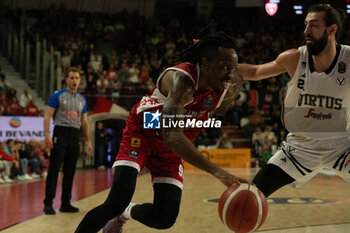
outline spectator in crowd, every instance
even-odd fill
[[[68,49],[64,50],[63,55],[61,58],[61,63],[63,71],[64,70],[68,68],[69,66],[70,68],[71,62],[71,57],[68,50],[66,50]]]
[[[70,66],[72,67],[76,67],[83,64],[84,61],[83,60],[81,55],[81,51],[78,49],[74,51],[74,54],[72,58],[71,57]]]
[[[0,100],[0,116],[3,115],[5,115],[6,105],[6,101],[4,100]]]
[[[113,64],[110,64],[110,66],[108,70],[106,72],[106,77],[108,81],[114,80],[112,79],[116,76],[118,76],[118,72],[115,68]]]
[[[108,83],[109,83],[107,79],[106,79],[104,74],[100,74],[99,77],[99,78],[96,83],[98,92],[100,94],[104,94],[106,91],[108,87]]]
[[[130,75],[130,82],[137,85],[138,84],[140,83],[139,74],[139,70],[137,66],[137,63],[135,62],[133,62],[131,66],[128,70],[128,71]]]
[[[259,152],[259,156],[261,163],[260,167],[261,166],[265,165],[272,156],[274,154],[271,151],[270,146],[266,143],[262,145],[262,149],[260,153]]]
[[[207,131],[204,128],[204,131],[203,129],[197,137],[196,136],[195,143],[196,147],[204,147],[202,146],[207,147],[213,145],[213,143],[209,136]]]
[[[119,79],[119,77],[116,73],[116,75],[113,75],[112,79],[109,81],[108,86],[108,92],[110,93],[114,93],[118,92],[119,93],[122,88],[122,83]]]
[[[252,143],[254,146],[255,151],[259,153],[261,150],[264,140],[264,135],[261,129],[261,127],[256,127],[256,129],[252,136]]]
[[[108,134],[102,122],[98,122],[97,125],[95,133],[95,168],[100,169],[105,169],[106,161],[107,157],[108,141]]]
[[[0,184],[4,184],[5,183],[6,169],[7,162],[3,160],[2,161],[1,153],[0,156]]]
[[[21,95],[20,98],[20,102],[19,100],[20,106],[23,108],[21,109],[25,109],[29,103],[30,100],[32,100],[32,96],[29,94],[28,89],[25,89]]]
[[[150,92],[154,89],[155,85],[155,83],[154,83],[152,78],[150,77],[149,76],[148,80],[145,85],[146,85],[147,90],[149,91],[147,92]]]
[[[265,128],[264,133],[263,133],[265,138],[267,138],[267,140],[268,140],[271,147],[272,153],[274,153],[277,149],[277,138],[275,134],[272,130],[272,127],[270,125],[266,125]]]
[[[285,129],[280,129],[279,134],[278,132],[278,136],[277,140],[278,139],[277,141],[278,145],[282,144],[280,143],[286,140],[287,132]]]
[[[14,170],[19,171],[19,162],[17,161],[5,152],[4,150],[6,146],[7,145],[3,142],[0,142],[0,160],[2,164],[2,166],[4,170],[2,173],[2,176],[1,176],[4,181],[4,182],[9,183],[14,182],[12,181],[14,180],[9,177],[15,178],[15,176],[12,176],[11,171],[12,167],[14,167],[13,171]],[[25,179],[21,177],[21,181]]]
[[[33,99],[31,99],[27,105],[24,111],[25,115],[28,116],[39,116],[40,112],[38,108],[35,104]]]
[[[46,177],[47,175],[47,170],[49,166],[49,156],[46,151],[45,147],[45,143],[44,141],[40,141],[40,142],[33,139],[31,139],[28,144],[32,146],[35,157],[39,160],[39,164],[40,174],[42,177]]]
[[[6,103],[7,99],[7,93],[5,89],[1,89],[0,87],[0,102],[5,101]]]
[[[6,90],[6,91],[10,89],[12,87],[11,83],[7,81],[6,76],[5,74],[1,73],[0,78],[0,89]]]
[[[261,125],[264,123],[264,120],[261,113],[260,114],[260,109],[259,111],[258,107],[255,107],[253,115],[252,113],[250,117],[250,122],[254,125],[256,126]]]
[[[78,91],[81,93],[85,93],[86,92],[87,82],[85,75],[85,73],[80,73],[81,81],[79,85]]]
[[[13,170],[11,172],[11,177],[9,178],[16,178],[20,181],[24,181],[28,179],[31,179],[31,177],[27,176],[24,175],[27,174],[28,165],[26,160],[20,160],[20,158],[17,150],[14,144],[14,140],[10,139],[8,139],[4,148],[4,152],[12,158],[7,161],[9,161],[13,162],[15,166]]]
[[[21,116],[22,114],[22,109],[18,101],[16,96],[14,96],[8,101],[7,105],[10,107],[12,115],[17,116]]]
[[[97,72],[98,72],[98,69],[99,71],[101,64],[102,66],[102,56],[97,52],[99,51],[96,50],[92,51],[90,58],[91,65],[94,71]]]
[[[139,73],[139,77],[140,83],[144,83],[148,82],[149,78],[150,70],[150,66],[148,62],[148,60],[145,60],[143,65],[141,67]]]
[[[22,141],[16,141],[15,143],[17,147],[17,149],[19,153],[20,159],[26,159],[29,167],[30,169],[30,177],[33,178],[40,178],[38,171],[39,162],[37,158],[35,156],[33,149],[29,144],[21,142]]]
[[[99,76],[102,75],[105,75],[105,71],[103,65],[104,64],[100,64],[97,71],[94,72]]]
[[[6,104],[4,110],[2,114],[4,116],[13,116],[14,115],[12,111],[11,106]]]
[[[217,140],[215,147],[219,149],[232,149],[233,147],[233,145],[231,141],[228,136],[228,133],[224,132],[221,137]]]
[[[17,90],[14,88],[10,88],[7,92],[7,100],[12,100],[14,96],[15,97],[17,98]]]
[[[118,75],[120,80],[123,84],[129,76],[130,78],[129,67],[129,66],[126,59],[123,60],[125,61],[121,64],[121,68],[118,71]]]

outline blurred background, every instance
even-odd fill
[[[122,130],[127,112],[146,94],[152,90],[160,73],[173,64],[175,54],[191,45],[198,32],[210,22],[210,30],[215,31],[222,30],[234,37],[240,63],[251,63],[256,64],[271,61],[281,52],[290,48],[296,48],[304,44],[304,20],[308,6],[317,3],[326,3],[350,13],[350,0],[327,1],[277,0],[130,0],[103,0],[99,1],[89,0],[0,0],[0,119],[2,127],[12,122],[11,128],[0,128],[0,140],[6,143],[9,138],[25,142],[36,141],[30,145],[44,153],[41,140],[43,139],[42,124],[39,120],[36,132],[24,129],[20,132],[14,131],[13,123],[23,124],[22,116],[42,118],[48,99],[53,92],[64,87],[63,71],[70,66],[78,66],[81,70],[81,80],[79,91],[87,98],[89,117],[92,130],[92,137],[95,148],[102,145],[106,153],[105,168],[110,165],[117,153]],[[221,130],[213,129],[204,130],[194,143],[199,148],[232,149],[249,148],[249,162],[246,167],[260,167],[270,158],[287,134],[280,121],[280,111],[289,78],[286,73],[263,81],[244,83],[239,95],[225,116],[220,118],[224,125]],[[346,20],[341,43],[350,44],[349,20]],[[80,167],[94,166],[93,160],[86,161],[83,148]]]

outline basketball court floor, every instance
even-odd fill
[[[111,170],[78,170],[73,190],[73,204],[81,209],[79,213],[59,213],[60,187],[54,203],[57,212],[55,216],[44,215],[42,211],[43,206],[42,202],[44,195],[45,180],[43,179],[31,182],[0,185],[0,231],[6,233],[42,233],[58,233],[73,232],[86,213],[91,209],[104,201],[108,193],[112,180]],[[257,232],[272,233],[341,233],[350,232],[350,185],[338,177],[327,173],[317,174],[314,179],[297,189],[285,187],[276,192],[268,199],[269,205],[269,211],[265,223]],[[181,207],[177,222],[171,229],[160,231],[163,233],[217,233],[232,232],[222,224],[218,215],[217,206],[218,199],[225,188],[220,182],[213,177],[199,170],[185,171],[185,179]],[[152,202],[153,194],[149,173],[139,177],[133,202]],[[131,220],[126,223],[123,233],[153,233],[159,231],[148,228],[135,221]],[[253,169],[229,169],[232,173],[249,179],[253,177],[257,170]]]

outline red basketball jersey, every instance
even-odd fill
[[[156,86],[153,91],[151,95],[147,95],[143,97],[141,101],[137,104],[135,106],[128,117],[127,122],[133,124],[137,123],[138,127],[142,127],[142,123],[143,111],[161,111],[166,100],[166,96],[163,95],[158,88],[160,82],[165,73],[170,70],[181,72],[188,76],[193,82],[195,90],[193,97],[184,107],[185,111],[185,115],[190,115],[197,120],[201,120],[204,121],[208,119],[208,113],[215,109],[219,107],[227,91],[227,88],[220,93],[218,93],[213,90],[209,90],[204,93],[200,93],[198,89],[200,71],[199,64],[185,63],[180,63],[180,64],[166,69],[158,78]],[[202,129],[203,128],[184,128],[184,133],[192,142]]]

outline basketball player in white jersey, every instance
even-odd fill
[[[322,169],[325,168],[335,172],[345,180],[350,182],[350,123],[349,119],[350,111],[350,46],[337,44],[336,39],[342,28],[342,23],[345,18],[344,13],[338,11],[329,5],[319,4],[309,8],[305,21],[305,28],[304,33],[307,44],[296,49],[290,49],[280,54],[275,61],[260,65],[240,64],[237,71],[247,80],[259,80],[279,75],[287,72],[291,78],[288,84],[282,114],[282,122],[290,133],[282,144],[280,148],[264,167],[258,172],[253,181],[260,190],[267,196],[286,184],[291,184],[296,187],[308,181]]]

